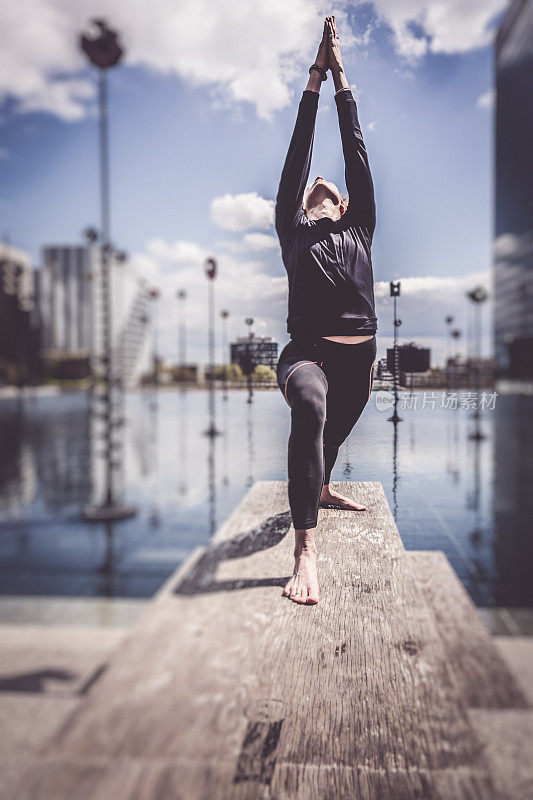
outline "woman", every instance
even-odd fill
[[[354,100],[343,67],[334,15],[326,18],[323,35],[299,108],[276,199],[276,228],[289,281],[289,302],[287,329],[292,339],[281,352],[277,366],[277,382],[291,410],[291,430],[288,447],[288,494],[295,534],[295,569],[283,593],[295,602],[313,604],[319,601],[315,535],[319,505],[333,504],[347,510],[365,510],[363,506],[337,493],[328,483],[340,447],[353,428],[370,397],[376,349],[377,318],[375,314],[371,246],[376,222],[373,184]],[[336,186],[319,175],[307,188],[320,86],[330,68],[332,74],[344,157],[348,205]]]

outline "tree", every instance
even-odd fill
[[[255,366],[253,374],[254,379],[258,382],[268,382],[276,380],[276,373],[271,368],[263,364],[259,364]]]

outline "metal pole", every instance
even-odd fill
[[[216,428],[215,419],[215,386],[214,382],[215,352],[215,333],[214,288],[214,281],[216,276],[217,266],[215,259],[209,258],[206,261],[206,272],[208,280],[208,359],[209,363],[208,367],[209,371],[208,392],[208,408],[209,422],[208,427],[204,433],[209,436],[215,436],[222,433]]]
[[[113,390],[113,370],[111,346],[112,335],[111,326],[111,288],[109,262],[110,224],[109,169],[107,81],[105,69],[101,68],[99,72],[99,133],[100,155],[100,189],[101,211],[101,273],[104,368],[105,391],[104,395],[105,443],[105,503],[109,506],[114,505],[113,445],[113,424],[112,416],[114,395]]]

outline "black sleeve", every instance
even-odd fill
[[[318,105],[319,93],[309,90],[304,90],[299,106],[296,122],[283,169],[276,199],[275,214],[275,226],[280,240],[290,233],[297,224],[303,214],[302,201],[310,170],[315,124]]]
[[[345,176],[349,199],[347,212],[353,219],[355,224],[366,225],[373,235],[376,222],[376,214],[373,183],[368,158],[359,123],[356,103],[350,90],[346,89],[335,94],[345,165]]]

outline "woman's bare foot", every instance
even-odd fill
[[[317,604],[319,599],[319,587],[317,574],[316,553],[316,546],[314,540],[314,529],[310,531],[295,531],[296,540],[294,553],[295,559],[294,573],[284,588],[283,595],[288,597],[295,602],[303,604]]]
[[[329,485],[324,485],[322,491],[319,503],[320,506],[329,505],[334,505],[343,509],[350,510],[357,510],[359,511],[366,510],[366,506],[359,504],[350,498],[345,497],[329,487]]]

